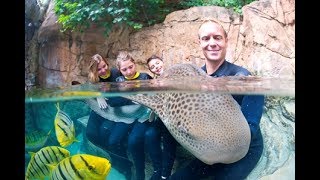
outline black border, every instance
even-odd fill
[[[6,38],[6,43],[2,42],[4,48],[2,60],[3,65],[2,86],[2,96],[3,100],[2,102],[3,118],[1,122],[2,130],[2,143],[3,158],[2,162],[5,169],[2,174],[10,175],[10,179],[20,179],[24,178],[24,72],[24,6],[20,0],[13,4],[5,5],[6,12],[2,12],[4,23],[2,27],[3,38]],[[315,159],[318,155],[317,149],[318,145],[318,132],[316,124],[318,120],[318,107],[316,99],[317,95],[317,73],[319,71],[317,67],[318,60],[317,47],[318,41],[312,38],[318,36],[318,32],[312,33],[311,28],[317,30],[317,14],[309,15],[310,11],[318,12],[318,10],[312,9],[313,3],[305,4],[299,0],[295,2],[296,4],[296,40],[295,44],[296,50],[296,91],[295,95],[296,105],[296,118],[295,122],[296,132],[295,136],[296,138],[296,170],[295,175],[296,179],[311,179],[312,174],[317,172],[316,168],[318,165]]]
[[[316,159],[318,155],[317,148],[319,133],[318,126],[317,126],[319,107],[317,99],[317,90],[319,86],[317,78],[319,62],[316,62],[319,55],[315,54],[319,52],[318,47],[318,41],[316,40],[319,32],[312,33],[311,29],[316,29],[317,20],[312,17],[318,17],[319,10],[312,9],[312,6],[317,7],[309,3],[307,4],[302,4],[307,1],[299,1],[295,1],[296,5],[295,22],[295,39],[296,37],[295,46],[296,53],[295,60],[296,68],[295,81],[296,79],[295,108],[295,146],[296,157],[295,166],[296,169],[295,174],[296,179],[312,179],[317,176],[318,162]]]
[[[2,42],[2,49],[3,49],[1,58],[2,62],[2,78],[1,85],[2,83],[1,107],[2,111],[1,128],[1,145],[3,170],[1,174],[5,177],[10,176],[10,179],[24,179],[24,150],[25,148],[24,141],[24,68],[25,61],[24,50],[24,15],[25,9],[22,1],[12,1],[8,5],[6,1],[3,6],[1,26],[1,30],[2,38],[6,40]]]

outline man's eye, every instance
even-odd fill
[[[222,38],[222,36],[216,36],[215,39],[217,40],[221,40]]]
[[[209,37],[202,37],[201,39],[204,41],[208,41],[209,39]]]

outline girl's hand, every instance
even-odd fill
[[[100,108],[103,109],[107,108],[108,106],[108,105],[104,97],[97,97],[97,101]]]
[[[156,113],[155,115],[154,111],[151,111],[150,115],[149,116],[149,122],[151,122],[155,120],[156,118]]]

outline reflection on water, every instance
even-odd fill
[[[230,77],[224,77],[200,79],[199,77],[187,77],[176,79],[156,79],[140,81],[128,81],[115,83],[109,82],[94,84],[87,84],[47,89],[31,89],[30,91],[26,91],[26,102],[32,102],[51,101],[75,99],[83,99],[91,97],[105,96],[106,97],[142,93],[152,93],[173,91],[188,92],[201,92],[220,93],[243,94],[260,94],[280,96],[295,96],[295,79],[288,79],[265,77],[246,77],[232,76]]]
[[[42,147],[51,146],[59,146],[54,130],[54,120],[57,112],[56,103],[59,102],[61,110],[67,113],[71,120],[74,122],[76,139],[80,142],[75,142],[66,147],[72,155],[84,153],[106,158],[110,159],[109,152],[96,146],[89,141],[84,133],[86,128],[89,114],[91,110],[85,100],[90,98],[102,96],[109,97],[121,96],[144,93],[142,94],[149,94],[171,92],[189,92],[198,93],[202,92],[211,93],[254,94],[262,94],[266,96],[266,103],[262,119],[260,124],[264,142],[264,152],[258,164],[247,179],[274,178],[294,179],[295,158],[295,89],[294,80],[287,79],[244,77],[225,77],[223,78],[211,78],[212,80],[204,82],[191,79],[187,79],[176,81],[155,80],[137,81],[129,81],[121,83],[114,83],[86,84],[60,88],[48,89],[35,89],[26,92],[25,105],[25,136],[30,139],[26,143],[26,168],[30,159],[28,152],[35,152]],[[178,146],[177,155],[175,162],[173,171],[178,168],[182,167],[194,157],[187,151],[182,146]],[[107,177],[111,180],[125,179],[125,176],[113,167]],[[146,180],[151,176],[153,170],[149,156],[146,153]],[[133,157],[129,157],[129,161]]]

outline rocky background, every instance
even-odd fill
[[[96,53],[100,53],[114,63],[118,50],[126,50],[130,52],[139,65],[140,70],[148,73],[145,64],[147,58],[153,54],[161,56],[165,61],[165,67],[177,63],[191,63],[201,66],[205,61],[197,41],[197,31],[198,27],[204,19],[213,18],[219,19],[226,30],[229,37],[227,60],[245,67],[257,76],[279,77],[294,78],[295,74],[295,0],[262,0],[253,2],[243,7],[241,16],[228,9],[214,6],[196,7],[171,13],[166,18],[163,23],[142,29],[138,31],[134,31],[126,27],[120,26],[114,28],[108,38],[103,35],[103,30],[93,26],[84,33],[61,33],[53,9],[53,0],[25,0],[25,85],[26,89],[33,86],[46,87],[52,87],[69,85],[73,79],[85,83],[88,71],[87,67],[91,56]],[[265,109],[261,123],[265,144],[265,149],[262,157],[258,165],[247,179],[295,179],[295,97],[267,97]],[[42,127],[48,120],[52,120],[55,113],[54,108],[50,107],[50,112],[41,104],[33,104],[32,111],[26,109],[26,125],[31,126]],[[79,113],[74,106],[66,103],[66,107],[73,107],[65,109],[75,119],[83,117],[89,111],[80,111],[85,113]],[[34,121],[31,117],[38,117]]]

